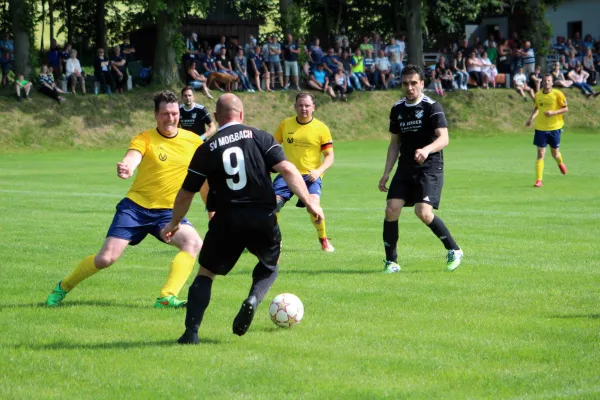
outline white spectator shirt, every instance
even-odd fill
[[[74,73],[76,69],[80,74],[82,71],[80,63],[78,59],[69,58],[66,63],[66,73],[67,77]]]
[[[375,64],[377,69],[380,71],[387,71],[391,66],[389,59],[386,57],[377,57],[375,60]]]
[[[405,54],[406,52],[406,45],[404,41],[400,40],[396,40],[396,43],[400,48],[401,53]]]
[[[225,46],[227,45],[220,43],[216,45],[215,46],[213,50],[213,54],[220,54],[220,49]]]
[[[516,86],[523,86],[527,80],[527,78],[524,73],[523,75],[522,73],[520,74],[518,73],[514,75],[513,80]]]
[[[385,51],[386,54],[388,54],[391,62],[400,62],[402,52],[400,47],[397,43],[394,45],[390,45],[386,46]]]

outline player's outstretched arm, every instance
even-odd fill
[[[295,166],[289,161],[285,160],[278,163],[273,166],[273,169],[281,175],[293,193],[306,205],[307,211],[319,220],[324,220],[324,216],[322,208],[318,205],[313,203],[303,178],[302,176]]]
[[[142,160],[142,155],[139,151],[129,149],[125,156],[121,161],[117,163],[117,175],[123,179],[127,179],[132,176],[136,168],[138,167]]]
[[[381,192],[387,192],[388,190],[386,184],[389,179],[390,174],[395,165],[400,153],[400,138],[398,134],[391,134],[390,145],[389,143],[387,154],[385,166],[384,173],[382,177],[379,182],[378,187]]]
[[[188,212],[195,194],[194,192],[190,192],[182,188],[178,193],[175,200],[173,208],[171,221],[161,229],[160,236],[168,244],[179,228],[179,224]]]

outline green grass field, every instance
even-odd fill
[[[408,208],[401,217],[399,249],[402,273],[382,275],[383,246],[381,236],[385,197],[376,188],[383,168],[387,141],[336,144],[336,163],[325,179],[323,203],[335,254],[323,254],[306,213],[288,204],[281,217],[284,246],[280,275],[265,301],[284,291],[294,293],[303,300],[306,312],[302,324],[289,330],[278,328],[268,319],[267,304],[262,305],[248,334],[241,338],[231,334],[231,323],[248,291],[255,259],[245,254],[231,274],[214,282],[213,298],[201,330],[201,345],[193,347],[173,344],[183,330],[184,310],[154,310],[152,306],[175,250],[150,238],[128,251],[117,264],[78,286],[58,309],[41,306],[50,290],[84,257],[98,250],[113,216],[114,207],[130,184],[115,177],[115,165],[123,151],[95,150],[0,155],[0,191],[2,275],[0,313],[0,399],[92,398],[351,399],[402,398],[493,399],[600,398],[600,243],[600,160],[597,156],[600,140],[593,132],[563,135],[563,152],[570,174],[562,177],[552,159],[548,157],[543,189],[532,189],[535,152],[531,134],[455,139],[446,152],[446,180],[440,214],[465,252],[464,262],[455,273],[445,272],[445,248]],[[207,220],[198,200],[188,216],[204,236]]]

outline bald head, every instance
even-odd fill
[[[228,93],[219,97],[217,101],[216,106],[215,118],[219,124],[221,126],[231,122],[243,123],[243,112],[244,111],[242,102],[240,98],[233,94]]]

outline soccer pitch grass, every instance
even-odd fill
[[[533,189],[535,152],[531,135],[455,139],[445,153],[446,175],[440,214],[465,252],[463,264],[453,273],[445,272],[445,248],[408,208],[401,216],[399,250],[402,273],[383,275],[383,249],[381,236],[385,197],[377,190],[388,142],[379,141],[336,144],[336,162],[324,179],[323,202],[335,254],[323,254],[306,213],[289,203],[280,215],[284,244],[279,278],[260,307],[250,331],[241,339],[231,333],[231,323],[248,291],[255,259],[246,253],[231,274],[214,282],[212,300],[201,329],[200,346],[179,346],[174,343],[183,330],[184,310],[154,310],[152,306],[176,250],[149,237],[141,245],[128,249],[118,263],[79,285],[58,308],[42,307],[47,294],[84,257],[100,249],[116,204],[132,182],[117,179],[114,168],[124,151],[75,151],[0,156],[1,233],[2,269],[0,315],[0,399],[45,398],[261,398],[364,399],[383,398],[600,398],[600,303],[599,299],[600,221],[600,138],[591,134],[564,134],[563,152],[570,174],[562,176],[551,157],[547,157],[543,189]],[[285,331],[268,320],[267,303],[280,292],[293,292],[304,301],[306,315],[300,325]],[[207,222],[201,201],[196,201],[188,217],[204,236]]]

